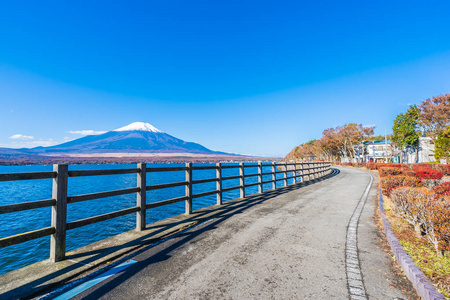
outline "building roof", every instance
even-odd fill
[[[385,140],[380,140],[378,141],[365,141],[362,143],[366,145],[377,144],[385,144]],[[387,144],[391,144],[391,141],[389,140],[387,140]]]

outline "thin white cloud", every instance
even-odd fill
[[[9,137],[10,139],[21,140],[31,140],[35,138],[32,136],[28,136],[20,134],[16,134]]]
[[[82,136],[91,135],[97,135],[102,134],[108,132],[106,131],[102,131],[86,130],[78,130],[76,131],[68,131],[68,133],[75,134],[84,135]]]
[[[51,140],[53,139],[47,139],[49,140],[45,140],[25,141],[15,141],[9,144],[0,144],[0,147],[9,148],[32,148],[40,146],[42,146],[46,147],[55,145],[60,143]]]

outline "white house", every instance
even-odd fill
[[[371,161],[376,162],[390,162],[393,155],[393,151],[392,146],[390,141],[380,140],[382,141],[366,141],[361,144],[364,146],[364,152],[363,150],[364,157],[363,161],[367,162]]]
[[[378,141],[364,141],[357,146],[357,154],[359,162],[385,162],[400,163],[401,154],[401,150],[392,145],[391,141],[380,140]],[[403,163],[426,163],[435,161],[434,154],[435,145],[430,137],[419,137],[419,145],[416,151],[413,147],[406,147],[403,151]]]
[[[407,147],[404,152],[403,163],[426,163],[435,161],[434,155],[435,147],[434,143],[431,137],[419,137],[419,144],[417,152],[417,158],[416,155],[416,151],[411,147]]]

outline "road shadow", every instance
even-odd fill
[[[54,283],[47,283],[67,272],[71,272],[81,266],[85,267],[100,258],[120,250],[125,247],[134,247],[126,252],[121,252],[120,257],[117,261],[92,273],[80,280],[75,281],[77,285],[92,279],[119,264],[154,247],[158,244],[169,239],[177,240],[164,249],[129,267],[106,284],[88,295],[82,297],[86,299],[97,299],[121,283],[134,276],[142,270],[152,264],[166,260],[170,257],[169,253],[203,233],[214,229],[220,224],[234,215],[242,213],[247,209],[265,202],[276,197],[304,187],[319,183],[336,176],[341,172],[333,167],[331,173],[323,177],[293,184],[273,190],[267,190],[262,193],[250,195],[243,198],[226,201],[220,206],[215,205],[194,211],[193,216],[182,216],[179,220],[175,217],[170,218],[173,222],[161,225],[149,225],[146,229],[153,232],[124,244],[67,256],[68,260],[78,259],[78,263],[59,270],[21,287],[31,291],[40,288],[29,298],[48,293],[56,287]],[[151,238],[169,229],[184,224],[196,224],[178,232],[166,236],[155,238]],[[69,286],[60,290],[55,294],[48,294],[44,299],[52,299],[75,287]],[[6,293],[2,294],[0,298],[14,298],[16,291],[12,290]],[[97,269],[99,265],[94,265],[86,271]],[[74,279],[79,273],[64,281],[67,282]],[[214,219],[206,224],[201,223]]]
[[[173,226],[188,222],[196,221],[197,225],[181,231],[170,236],[171,241],[163,249],[152,254],[118,274],[111,280],[99,288],[88,294],[82,294],[82,299],[98,299],[106,294],[114,288],[153,264],[167,260],[171,257],[170,253],[186,243],[194,239],[205,232],[216,229],[220,224],[235,215],[239,214],[252,207],[263,203],[277,196],[285,194],[295,190],[321,182],[338,175],[341,172],[337,169],[332,169],[332,172],[324,177],[294,184],[274,190],[265,191],[264,193],[251,195],[241,200],[235,201],[231,200],[226,202],[218,209],[217,206],[202,209],[201,213],[192,218],[188,218],[182,221],[176,222],[170,226]],[[152,245],[144,245],[118,260],[114,265],[115,266],[127,260],[144,253],[156,246],[156,239]],[[84,282],[93,278],[108,270],[104,267],[102,270],[84,278]],[[211,219],[211,216],[205,218],[205,215],[209,215],[213,211],[217,211],[221,211]],[[52,295],[45,299],[52,299],[67,291],[63,290],[56,295]],[[156,226],[151,228],[159,228],[165,231],[169,225],[165,226]],[[66,290],[72,289],[72,286]],[[103,254],[100,252],[95,254]],[[168,239],[162,240],[167,241]]]

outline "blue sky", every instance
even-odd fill
[[[385,126],[390,131],[396,115],[427,98],[450,92],[450,25],[448,21],[449,1],[283,1],[242,1],[82,1],[2,1],[0,8],[0,147],[28,147],[53,144],[80,137],[82,130],[105,131],[121,127],[135,121],[143,121],[179,138],[200,143],[211,149],[235,153],[270,156],[284,156],[296,145],[321,136],[323,129],[353,122],[376,126],[376,134],[383,134]]]

